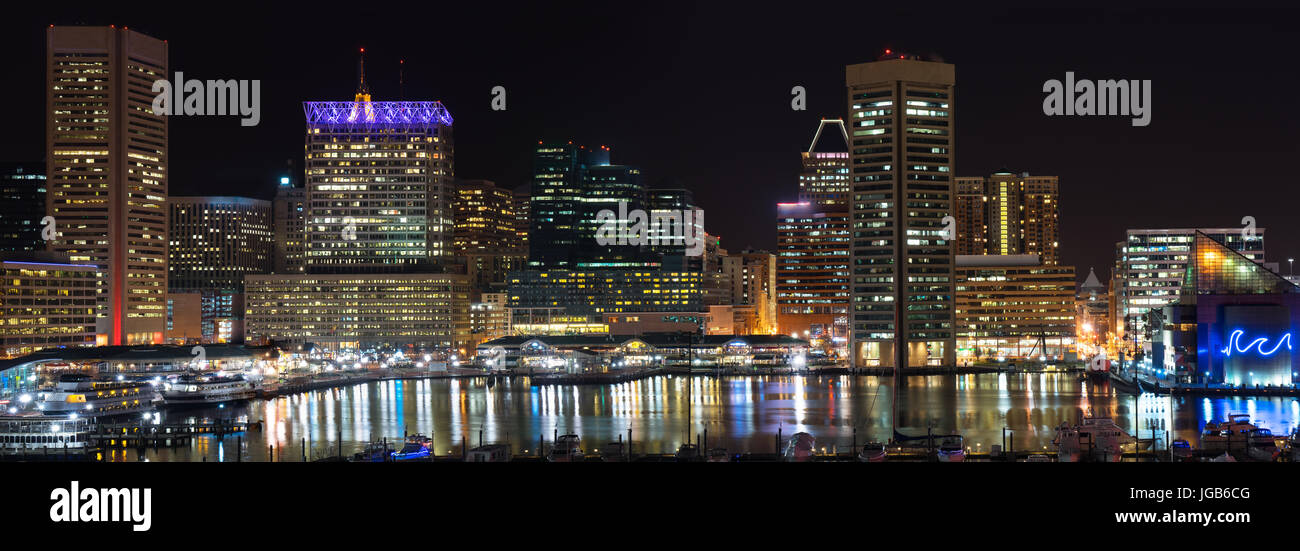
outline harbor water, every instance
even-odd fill
[[[1276,434],[1287,434],[1300,425],[1300,403],[1294,398],[1204,398],[1119,394],[1107,384],[1064,373],[907,376],[899,386],[896,421],[892,378],[860,375],[814,376],[660,376],[610,385],[530,385],[525,377],[390,380],[198,409],[163,410],[160,421],[167,424],[220,419],[262,422],[261,428],[222,436],[202,435],[180,448],[110,448],[105,455],[112,461],[299,461],[354,454],[369,442],[384,439],[399,449],[404,433],[430,435],[437,455],[455,455],[482,443],[509,443],[516,455],[536,455],[539,436],[549,445],[555,434],[578,434],[588,452],[631,433],[635,453],[672,453],[680,444],[707,431],[709,447],[725,447],[729,453],[772,453],[776,450],[778,430],[784,439],[801,430],[815,436],[818,450],[846,452],[855,442],[888,441],[895,425],[905,435],[961,433],[971,451],[981,452],[1002,444],[1005,427],[1020,451],[1051,449],[1056,427],[1084,416],[1109,416],[1131,435],[1159,440],[1185,438],[1199,447],[1199,432],[1207,420],[1224,420],[1231,413],[1246,413]]]

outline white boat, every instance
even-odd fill
[[[161,398],[153,385],[143,381],[118,381],[98,380],[86,374],[63,374],[52,388],[42,391],[36,407],[46,415],[68,415],[74,413],[84,417],[103,417],[144,413],[153,411]]]
[[[1249,414],[1231,414],[1226,422],[1207,422],[1202,432],[1202,447],[1208,451],[1225,451],[1230,453],[1247,451],[1251,432],[1260,428],[1251,422]]]
[[[1112,419],[1101,417],[1084,418],[1082,424],[1074,426],[1063,424],[1057,430],[1057,436],[1054,442],[1058,447],[1058,462],[1076,462],[1084,460],[1090,460],[1102,462],[1120,462],[1123,457],[1123,446],[1129,439],[1126,433],[1115,424]]]
[[[547,461],[552,462],[568,462],[583,461],[585,457],[584,453],[580,446],[580,438],[574,434],[568,434],[559,436],[557,441],[547,454]]]
[[[92,425],[92,420],[81,416],[55,417],[33,412],[0,416],[0,450],[12,453],[23,450],[76,451],[83,451],[87,448]]]
[[[1068,423],[1063,423],[1057,429],[1057,435],[1053,442],[1058,448],[1058,462],[1079,462],[1082,457],[1078,430],[1073,426]]]
[[[1047,455],[1041,454],[1034,454],[1027,457],[1025,461],[1028,462],[1051,462],[1051,458]]]
[[[1250,431],[1247,435],[1247,453],[1250,458],[1259,461],[1265,461],[1270,462],[1274,461],[1281,453],[1277,444],[1278,439],[1269,429],[1257,428]]]
[[[166,382],[163,394],[164,402],[167,406],[180,405],[210,405],[233,401],[246,400],[256,396],[258,386],[241,375],[226,376],[210,375],[187,375],[173,382]]]
[[[941,462],[962,462],[965,458],[965,453],[963,437],[960,435],[950,435],[943,438],[937,451],[938,460]]]
[[[863,462],[882,462],[887,460],[887,453],[885,445],[879,442],[868,442],[863,445],[858,457],[858,461]]]
[[[466,462],[509,462],[512,456],[510,446],[506,444],[489,444],[470,449],[466,458]]]

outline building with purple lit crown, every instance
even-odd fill
[[[304,101],[306,124],[305,175],[305,270],[310,273],[384,273],[424,271],[444,263],[452,255],[454,175],[451,114],[437,101],[372,102],[363,75],[355,101]]]

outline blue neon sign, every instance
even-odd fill
[[[1252,341],[1244,347],[1241,347],[1240,340],[1244,334],[1243,330],[1238,329],[1233,331],[1230,335],[1228,345],[1220,352],[1230,357],[1235,349],[1237,353],[1247,353],[1254,347],[1261,356],[1271,356],[1279,350],[1284,342],[1288,350],[1292,350],[1291,333],[1285,333],[1276,342],[1271,349],[1265,352],[1265,346],[1268,341],[1266,337],[1260,337]]]

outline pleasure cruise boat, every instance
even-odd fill
[[[169,406],[186,405],[210,405],[250,399],[256,396],[258,385],[241,375],[226,376],[212,375],[186,375],[173,382],[165,383],[165,388],[163,393],[164,403]]]
[[[83,417],[105,417],[152,412],[161,398],[152,383],[141,381],[120,381],[98,380],[88,374],[62,374],[52,388],[41,391],[37,405],[38,409],[48,415],[68,415],[74,413]]]

